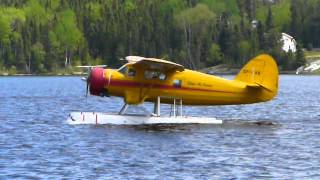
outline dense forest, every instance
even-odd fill
[[[251,57],[264,52],[274,56],[283,70],[294,69],[304,64],[304,58],[302,48],[320,47],[320,12],[320,0],[180,0],[25,0],[0,0],[0,72],[21,73],[56,73],[64,71],[71,71],[73,66],[80,65],[107,64],[111,66],[117,66],[122,63],[119,59],[128,55],[137,55],[151,57],[163,58],[183,64],[188,68],[197,69],[224,63],[237,67],[242,65]],[[281,51],[280,32],[285,32],[293,36],[298,42],[298,49],[296,53]]]

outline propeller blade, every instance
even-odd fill
[[[91,72],[93,68],[105,68],[108,66],[106,65],[95,65],[93,66],[89,65],[86,65],[82,66],[77,66],[75,67],[87,69],[87,72],[83,73],[88,76],[87,77],[83,77],[80,79],[86,82],[86,92],[85,96],[87,99],[90,90],[90,86]]]
[[[81,80],[87,82],[87,77],[82,77]]]
[[[92,68],[88,69],[88,76],[85,78],[86,82],[86,97],[87,99],[88,95],[90,87],[91,72],[92,69],[90,69]]]
[[[86,87],[86,97],[85,95],[86,99],[88,96],[89,86],[89,82],[87,80]]]
[[[106,65],[95,65],[93,66],[87,65],[83,66],[77,66],[78,68],[82,68],[87,69],[87,72],[83,74],[87,75],[87,77],[83,77],[80,79],[86,82],[86,92],[85,96],[87,99],[90,89],[90,84],[91,76],[91,72],[93,68],[105,68],[108,66]]]

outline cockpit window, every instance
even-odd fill
[[[144,77],[147,79],[155,79],[164,80],[166,79],[166,75],[164,73],[157,71],[150,70],[146,70],[144,74]]]
[[[136,72],[136,70],[132,68],[129,68],[128,72],[128,76],[133,77],[135,76]]]
[[[121,67],[118,71],[123,74],[125,75],[127,72],[127,68],[128,70],[127,66],[122,66],[124,67]]]

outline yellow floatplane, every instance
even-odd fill
[[[101,66],[97,67],[87,66],[81,66],[90,68],[89,76],[85,79],[87,83],[87,94],[99,96],[114,96],[123,97],[124,101],[124,105],[118,114],[83,112],[74,112],[69,115],[68,121],[73,124],[82,124],[86,123],[103,124],[161,124],[168,123],[172,124],[179,123],[197,123],[218,124],[223,122],[214,118],[202,117],[187,117],[183,116],[183,105],[227,105],[246,104],[264,102],[272,99],[277,95],[278,89],[278,69],[275,61],[270,55],[262,54],[250,60],[241,70],[233,80],[224,79],[219,77],[187,69],[183,66],[166,60],[136,56],[128,56],[124,59],[128,62],[118,69],[105,69]],[[137,105],[146,102],[154,102],[154,111],[151,115],[141,116],[134,116],[125,114],[128,105]],[[160,116],[160,109],[161,103],[172,104],[173,116],[165,117]]]

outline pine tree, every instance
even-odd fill
[[[298,43],[297,46],[296,54],[295,55],[295,68],[301,67],[301,66],[305,65],[306,61],[302,47],[301,43]]]
[[[268,12],[266,22],[266,30],[268,31],[273,28],[274,28],[273,16],[272,11],[270,6],[269,5]]]
[[[265,42],[266,44],[265,40],[264,29],[263,24],[259,21],[258,20],[257,31],[258,36],[259,48],[261,49],[265,49],[265,45],[266,47]]]

